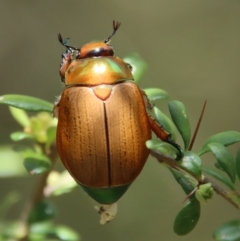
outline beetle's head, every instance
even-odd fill
[[[88,43],[84,45],[80,48],[73,47],[68,45],[68,39],[66,39],[64,40],[60,34],[58,36],[59,42],[67,48],[67,52],[75,55],[76,59],[80,59],[87,58],[105,56],[112,56],[114,55],[114,51],[112,47],[109,43],[111,38],[116,32],[119,28],[121,23],[113,21],[113,31],[111,35],[102,42],[96,42]]]

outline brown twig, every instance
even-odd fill
[[[225,191],[216,184],[209,179],[203,175],[202,176],[200,181],[199,178],[187,169],[179,165],[178,162],[170,157],[168,157],[155,150],[151,150],[150,153],[151,155],[157,159],[160,163],[164,163],[170,167],[175,169],[179,171],[182,171],[187,173],[192,177],[197,180],[199,184],[205,184],[210,183],[215,192],[221,196],[235,207],[235,208],[240,209],[238,205],[230,198],[228,196],[226,191]]]
[[[201,181],[196,175],[186,168],[180,165],[179,162],[172,158],[164,155],[159,152],[155,150],[150,150],[150,154],[157,159],[160,163],[164,163],[166,164],[172,168],[173,168],[179,171],[183,171],[189,174],[195,179],[199,182],[201,182]]]
[[[221,188],[216,184],[213,182],[208,178],[204,176],[203,175],[202,184],[205,184],[210,183],[215,192],[221,196],[230,203],[238,209],[240,209],[238,205],[229,198],[226,191]]]
[[[27,238],[28,232],[28,219],[30,214],[32,210],[38,202],[42,201],[45,197],[43,192],[45,187],[46,186],[48,177],[56,163],[58,155],[57,152],[55,145],[48,154],[47,152],[46,154],[45,148],[46,147],[42,146],[43,153],[47,155],[52,162],[52,164],[50,170],[42,174],[39,181],[33,191],[33,195],[27,201],[20,215],[20,229],[25,229],[25,231],[23,237],[18,241],[26,241],[29,239]]]

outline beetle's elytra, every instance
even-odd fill
[[[168,142],[176,147],[180,149],[178,145],[170,140],[170,135],[147,114],[146,109],[148,101],[145,95],[134,82],[130,65],[114,55],[113,49],[108,43],[119,27],[121,23],[113,22],[113,32],[105,41],[101,42],[88,43],[80,48],[76,48],[68,45],[67,41],[62,39],[61,35],[59,35],[59,41],[68,49],[62,56],[62,63],[60,69],[60,75],[62,80],[66,86],[58,103],[56,103],[54,111],[58,117],[57,138],[57,146],[60,157],[65,167],[76,181],[93,198],[98,202],[102,204],[110,204],[115,202],[122,196],[129,186],[140,173],[149,155],[149,151],[146,147],[145,142],[150,139],[152,130],[164,141]]]

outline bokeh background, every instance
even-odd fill
[[[53,102],[63,89],[58,73],[61,54],[66,50],[58,43],[57,33],[61,32],[64,37],[71,37],[70,43],[76,47],[93,40],[104,40],[112,30],[112,20],[119,20],[123,24],[111,42],[118,56],[123,57],[132,52],[137,52],[147,61],[149,68],[140,87],[159,87],[168,91],[172,99],[176,99],[185,103],[193,129],[197,121],[204,101],[209,100],[198,138],[195,144],[195,150],[199,149],[208,136],[226,130],[239,130],[240,118],[239,104],[240,98],[240,2],[220,0],[147,0],[131,0],[127,1],[111,0],[98,1],[90,0],[54,0],[48,1],[0,0],[0,72],[1,76],[0,87],[0,95],[12,93],[35,96]],[[160,240],[182,240],[186,241],[211,240],[212,230],[222,223],[239,217],[239,213],[221,198],[216,195],[208,204],[202,206],[201,218],[195,230],[187,236],[179,237],[173,233],[172,227],[175,216],[182,206],[184,194],[167,169],[150,157],[143,172],[119,202],[119,213],[112,222],[104,226],[100,226],[98,214],[93,209],[94,202],[79,188],[72,193],[52,199],[58,209],[57,222],[69,225],[80,233],[83,240],[125,241]],[[25,201],[31,193],[36,178],[29,177],[18,179],[0,179],[0,197],[14,189],[23,193],[23,200],[13,208],[11,216],[17,217]],[[9,133],[20,128],[10,116],[7,106],[0,106],[0,144],[10,143]],[[212,165],[213,160],[210,154],[204,157],[205,165]],[[167,112],[167,101],[155,103]],[[239,146],[235,145],[231,150],[235,153]]]

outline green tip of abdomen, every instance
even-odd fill
[[[89,196],[93,198],[96,201],[101,204],[111,204],[117,202],[123,195],[127,190],[129,188],[130,184],[125,185],[121,186],[105,188],[94,188],[85,186],[81,184],[79,184]]]

